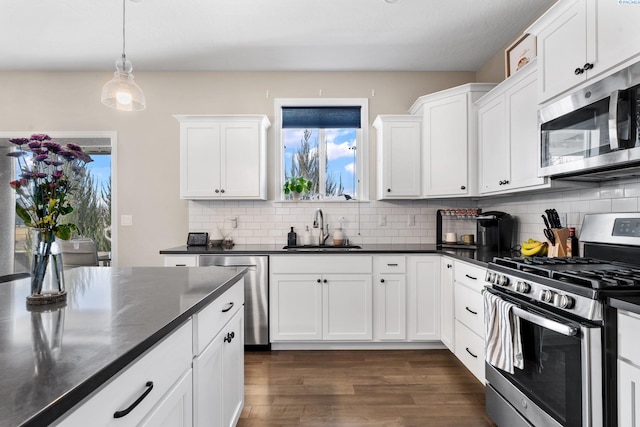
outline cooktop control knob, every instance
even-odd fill
[[[544,302],[551,303],[553,303],[554,297],[554,293],[550,290],[542,290],[540,295],[540,299]]]
[[[567,309],[572,308],[574,304],[574,300],[572,297],[565,295],[556,294],[554,297],[554,305],[560,308]]]
[[[485,279],[486,282],[493,283],[496,274],[493,272],[491,272],[487,271]]]
[[[508,277],[504,275],[500,275],[497,279],[497,284],[501,286],[509,286],[509,279]]]
[[[516,291],[524,294],[529,293],[531,288],[529,284],[523,281],[520,281],[516,283],[515,287]]]

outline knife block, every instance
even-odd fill
[[[559,228],[557,229],[552,229],[555,239],[555,245],[552,245],[550,241],[548,241],[549,247],[548,253],[548,257],[552,258],[557,257],[567,257],[567,250],[566,243],[569,236],[569,228]]]

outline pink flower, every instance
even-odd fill
[[[25,138],[13,138],[8,141],[19,146],[21,146],[28,143],[29,141],[29,139]]]
[[[44,134],[32,134],[30,138],[31,140],[38,141],[42,141],[51,140],[51,139],[48,135]]]

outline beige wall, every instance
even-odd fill
[[[505,78],[505,60],[504,49],[501,49],[485,64],[476,72],[476,82],[497,83],[502,82]]]
[[[461,72],[358,72],[336,73],[307,72],[293,73],[276,72],[254,73],[248,72],[136,73],[136,79],[144,91],[147,99],[147,109],[141,112],[127,113],[108,109],[99,102],[101,86],[113,75],[109,72],[1,72],[0,77],[0,131],[27,134],[34,131],[116,131],[118,135],[118,155],[117,197],[118,215],[133,215],[133,226],[118,226],[118,264],[125,266],[161,265],[160,249],[184,244],[188,227],[188,202],[179,199],[179,125],[171,116],[175,114],[266,114],[273,122],[273,97],[318,97],[321,89],[323,97],[348,97],[369,98],[370,124],[377,114],[404,114],[418,96],[474,81],[476,74]],[[269,135],[269,198],[273,199],[274,154],[272,130]],[[370,180],[375,183],[375,146],[370,149]],[[371,144],[375,139],[375,132],[370,132]]]

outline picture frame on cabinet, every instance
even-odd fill
[[[534,59],[537,55],[536,46],[536,36],[529,34],[523,34],[505,50],[505,67],[506,79],[512,75]]]

